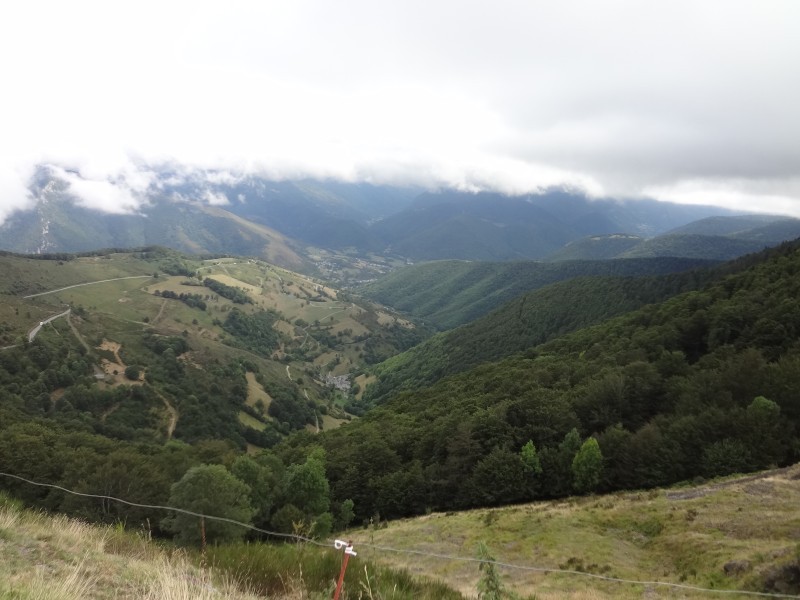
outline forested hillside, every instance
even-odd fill
[[[462,372],[483,363],[495,361],[526,350],[553,338],[625,313],[647,304],[658,302],[682,292],[694,290],[722,274],[722,269],[707,268],[657,276],[629,277],[579,277],[549,285],[516,298],[489,314],[465,325],[437,334],[424,342],[374,367],[371,371],[376,377],[362,398],[361,409],[374,405],[401,391],[426,387],[446,376]]]
[[[486,364],[423,389],[400,394],[346,428],[324,434],[321,440],[328,453],[328,474],[335,499],[353,498],[358,514],[392,516],[419,513],[428,509],[449,509],[500,504],[580,492],[640,488],[785,464],[800,458],[797,436],[800,408],[796,391],[800,388],[800,244],[794,242],[746,259],[752,266],[708,286],[530,349],[526,355]]]
[[[670,258],[603,261],[567,261],[556,263],[544,263],[529,261],[497,263],[485,262],[443,261],[422,264],[404,268],[391,273],[361,290],[367,297],[424,320],[438,329],[449,329],[479,318],[515,298],[549,284],[581,276],[594,275],[620,276],[653,275],[683,271],[712,264],[706,260]]]

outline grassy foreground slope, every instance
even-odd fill
[[[4,496],[0,496],[0,600],[78,600],[107,598],[161,600],[194,599],[249,600],[257,596],[238,591],[223,577],[212,578],[190,563],[185,554],[166,551],[144,537],[119,528],[94,526],[69,518],[22,510]]]
[[[496,560],[525,568],[501,568],[504,584],[513,591],[542,600],[568,599],[579,600],[653,598],[744,598],[748,596],[648,584],[635,584],[605,581],[585,574],[649,582],[661,582],[721,590],[744,590],[783,594],[800,594],[800,547],[797,536],[800,525],[800,466],[711,482],[692,487],[577,498],[458,513],[440,513],[396,521],[369,533],[353,532],[354,543],[364,557],[419,574],[438,577],[468,595],[474,589],[478,576],[474,562],[375,550],[358,542],[474,559],[477,543],[487,543]],[[577,573],[558,573],[558,569]]]
[[[456,513],[437,513],[349,532],[358,556],[351,559],[343,599],[385,600],[474,598],[481,571],[475,559],[477,544],[486,542],[495,560],[515,567],[498,567],[504,587],[522,598],[588,600],[649,598],[747,598],[731,590],[789,595],[800,593],[800,546],[795,535],[800,527],[800,464],[789,468],[704,483],[698,486],[578,498]],[[199,554],[151,542],[146,534],[128,531],[119,526],[94,526],[75,520],[20,509],[16,503],[0,495],[0,600],[155,599],[294,600],[330,598],[341,555],[333,549],[291,544],[257,544],[210,547],[203,570]],[[610,581],[600,577],[623,579],[641,583]]]
[[[260,544],[211,547],[204,561],[197,551],[180,549],[151,541],[145,532],[126,531],[122,526],[99,526],[64,517],[24,510],[14,501],[0,493],[0,600],[253,600],[266,597],[275,600],[320,600],[330,598],[340,566],[341,553],[333,548]],[[361,558],[347,574],[342,599],[459,600],[461,595],[442,584],[383,566],[377,566]]]

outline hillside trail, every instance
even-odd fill
[[[161,305],[158,313],[155,318],[154,317],[153,324],[154,324],[158,323],[162,317],[164,311],[167,304],[167,300],[165,299],[164,298]]]
[[[71,315],[67,315],[67,321],[69,326],[73,334],[81,345],[83,346],[87,353],[91,352],[91,348],[77,328],[72,320]]]
[[[116,281],[133,279],[150,278],[152,275],[143,275],[139,276],[128,276],[109,279],[76,284],[56,289],[38,293],[25,296],[23,296],[23,299],[29,299],[58,292],[85,286]]]
[[[166,442],[171,440],[175,430],[179,416],[178,411],[166,397],[154,388],[152,388],[154,392],[162,401],[170,417],[167,429],[167,437]]]
[[[116,411],[120,407],[121,403],[117,402],[104,411],[101,415],[100,420],[103,423],[105,423],[108,417]]]

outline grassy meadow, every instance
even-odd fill
[[[267,598],[275,600],[321,600],[330,598],[340,569],[341,552],[328,548],[289,544],[242,544],[209,548],[205,558],[196,550],[179,549],[168,543],[151,541],[145,532],[126,531],[122,526],[96,526],[72,519],[25,510],[16,502],[0,494],[0,600],[251,600]],[[440,583],[419,580],[406,573],[352,559],[352,568],[348,569],[342,600],[458,600],[460,595]]]

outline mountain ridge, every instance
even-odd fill
[[[645,199],[633,201],[594,199],[562,190],[546,190],[537,195],[509,196],[491,192],[470,193],[453,190],[427,192],[419,188],[319,180],[273,181],[263,178],[211,172],[183,172],[179,167],[156,169],[147,190],[130,192],[131,200],[108,214],[87,206],[100,206],[98,197],[87,205],[74,183],[84,181],[79,172],[41,166],[30,184],[35,207],[12,214],[0,228],[0,249],[22,252],[80,251],[103,247],[126,247],[160,244],[183,250],[248,255],[282,262],[289,268],[312,269],[309,247],[338,251],[351,250],[362,257],[372,253],[389,254],[413,260],[445,259],[496,260],[541,259],[583,236],[616,233],[651,236],[700,218],[731,213],[725,209],[662,203]],[[267,228],[258,230],[243,225],[241,218]]]

